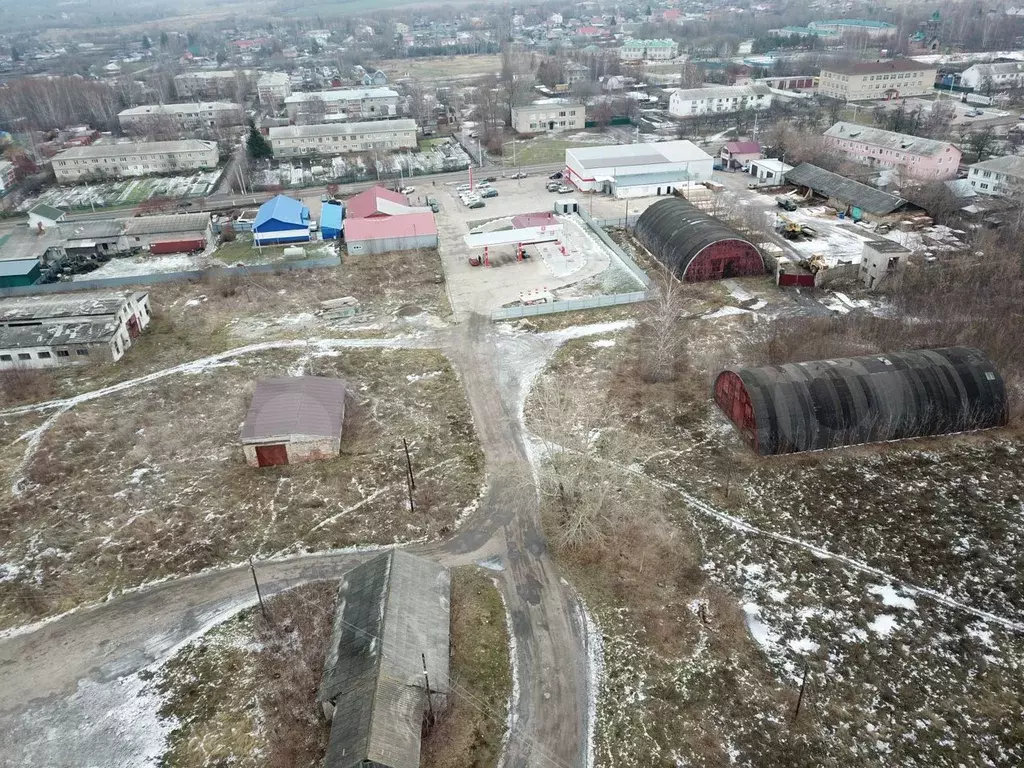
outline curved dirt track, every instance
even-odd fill
[[[416,546],[411,549],[453,566],[485,559],[504,568],[497,573],[511,618],[519,686],[505,760],[506,766],[567,768],[586,764],[587,702],[586,635],[573,592],[559,577],[546,548],[540,525],[537,492],[524,442],[521,418],[522,400],[531,379],[558,345],[556,337],[502,334],[483,318],[473,317],[448,333],[439,333],[433,340],[450,358],[463,383],[485,457],[487,488],[478,509],[449,541]],[[0,641],[0,765],[126,765],[124,741],[132,726],[78,705],[78,698],[96,686],[110,685],[172,654],[176,647],[255,601],[248,566],[237,566],[166,581],[76,611]],[[336,578],[366,554],[341,552],[308,555],[258,563],[258,570],[265,595],[313,580]],[[354,340],[351,346],[426,346],[422,341],[380,340]],[[115,395],[127,388],[122,384],[80,396],[84,399]],[[272,342],[225,352],[218,359],[279,345]],[[195,367],[187,364],[143,377],[145,381]],[[346,346],[346,340],[327,340],[328,346]],[[304,342],[282,341],[279,346],[298,346]]]

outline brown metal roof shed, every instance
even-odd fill
[[[262,379],[258,383],[243,425],[241,437],[243,443],[304,436],[338,438],[341,434],[345,408],[345,381],[337,378],[302,376]]]

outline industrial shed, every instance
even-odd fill
[[[397,549],[376,557],[344,574],[339,590],[334,625],[317,700],[331,726],[324,768],[420,768],[421,727],[431,708],[440,709],[449,690],[450,578],[447,568]]]
[[[636,237],[656,258],[671,269],[678,278],[692,282],[761,274],[765,272],[764,260],[755,246],[741,237],[725,224],[701,211],[684,199],[674,197],[654,203],[639,216],[635,230]]]
[[[247,463],[251,466],[262,467],[296,463],[338,456],[345,410],[345,382],[338,378],[300,376],[262,379],[258,382],[242,428],[241,438]]]
[[[343,228],[344,206],[338,201],[326,202],[322,205],[320,220],[320,228],[323,239],[338,239],[342,236]]]
[[[856,181],[826,170],[809,163],[803,163],[785,173],[785,181],[826,199],[829,205],[855,220],[866,219],[872,221],[884,219],[905,209],[908,204],[906,200],[874,187]]]
[[[310,238],[310,210],[298,200],[283,195],[279,195],[261,205],[252,226],[254,242],[258,245],[266,245],[299,242],[308,242]]]
[[[400,215],[370,218],[357,218],[349,217],[345,219],[344,235],[348,253],[352,255],[378,254],[427,248],[436,248],[438,244],[438,233],[433,213],[428,208],[425,212],[411,213]]]
[[[730,369],[719,374],[714,385],[715,402],[736,426],[744,440],[760,455],[772,455],[975,430],[1001,426],[1008,420],[1004,381],[990,360],[978,349],[955,347],[751,368]]]

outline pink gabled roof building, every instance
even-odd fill
[[[919,137],[842,121],[835,124],[824,133],[825,142],[852,160],[872,167],[897,170],[910,177],[921,179],[945,180],[956,177],[962,157],[961,150],[950,142]]]

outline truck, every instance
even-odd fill
[[[795,211],[798,207],[796,203],[792,198],[780,195],[774,198],[778,207],[788,211]]]

